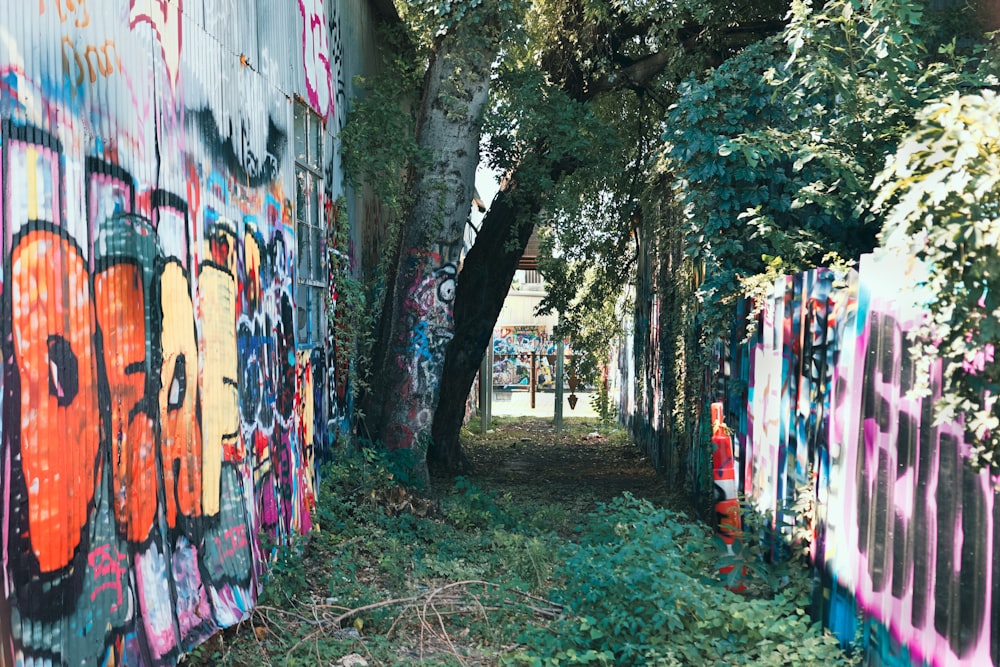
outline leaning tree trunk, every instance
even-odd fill
[[[466,401],[508,292],[520,258],[532,232],[540,198],[535,197],[533,204],[521,207],[515,206],[516,194],[512,180],[500,191],[483,220],[479,234],[465,259],[459,276],[454,304],[454,336],[448,348],[440,384],[440,398],[434,417],[429,456],[433,463],[452,471],[466,471],[470,464],[460,446],[459,435],[464,418]]]
[[[525,178],[519,193],[515,188],[502,189],[486,216],[480,234],[465,260],[458,284],[454,307],[454,337],[449,345],[441,376],[440,397],[435,414],[428,456],[436,463],[449,470],[460,471],[468,467],[468,461],[461,448],[459,439],[467,397],[509,288],[518,261],[532,230],[545,193],[532,186],[531,178]],[[578,70],[580,63],[565,59],[568,53],[565,49],[554,48],[542,64],[571,100],[584,104],[599,94],[611,94],[623,87],[643,89],[650,85],[676,56],[678,52],[695,48],[701,39],[701,31],[696,31],[697,37],[631,61],[619,70],[584,84],[584,73]],[[577,156],[564,155],[549,163],[547,182],[556,184],[579,167]],[[782,27],[780,21],[752,24],[755,40]],[[549,155],[551,147],[542,136],[534,152],[536,156]],[[732,26],[728,29],[735,34],[746,33],[749,26]],[[518,169],[511,181],[516,185]]]
[[[418,129],[418,142],[430,155],[429,165],[420,171],[414,184],[414,203],[403,232],[392,297],[384,312],[386,345],[379,365],[377,407],[367,422],[375,427],[377,436],[389,449],[410,448],[415,452],[415,473],[426,481],[426,451],[447,345],[453,335],[453,304],[459,256],[473,192],[475,171],[479,155],[480,121],[488,97],[491,65],[496,53],[496,40],[483,39],[482,23],[474,24],[467,18],[443,37],[431,60],[425,82]]]
[[[501,189],[483,220],[480,232],[464,261],[454,305],[455,320],[454,337],[448,348],[440,388],[440,400],[435,413],[429,456],[434,463],[449,471],[462,471],[470,466],[461,448],[459,437],[464,418],[465,404],[511,284],[519,260],[523,253],[542,207],[546,193],[533,185],[539,178],[536,164],[529,168],[518,168]],[[554,183],[574,172],[580,165],[576,156],[563,156],[547,163],[544,180]],[[536,147],[535,155],[544,155],[550,151],[543,138]],[[530,181],[526,188],[522,180]]]

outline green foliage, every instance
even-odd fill
[[[444,501],[443,506],[447,512],[450,520],[460,527],[467,528],[483,528],[493,525],[508,527],[512,524],[511,517],[501,509],[494,495],[485,491],[463,476],[457,476],[452,495]]]
[[[705,306],[705,318],[711,323],[705,334],[710,341],[727,323],[734,296],[740,293],[741,280],[765,270],[764,257],[806,256],[819,250],[806,233],[801,233],[791,216],[794,187],[791,182],[794,163],[780,152],[773,153],[756,145],[733,143],[736,138],[768,127],[773,133],[788,127],[788,110],[762,75],[765,70],[779,66],[783,53],[779,40],[774,38],[752,45],[717,68],[703,83],[691,78],[682,83],[677,103],[671,107],[667,120],[664,157],[658,167],[665,179],[671,179],[677,203],[685,212],[680,221],[668,217],[667,224],[681,224],[686,236],[688,256],[707,267],[699,298]]]
[[[929,291],[931,316],[915,330],[916,345],[913,350],[920,370],[922,394],[930,397],[930,364],[937,358],[943,362],[943,388],[941,400],[933,399],[938,422],[962,416],[971,445],[973,464],[1000,470],[1000,408],[995,401],[1000,393],[1000,367],[995,361],[995,347],[1000,339],[1000,100],[995,91],[987,89],[977,94],[961,95],[957,91],[925,107],[917,116],[918,125],[907,135],[875,184],[879,189],[876,205],[889,210],[882,238],[887,247],[919,257],[929,270],[923,283]]]
[[[345,383],[354,392],[366,386],[366,380],[361,370],[367,367],[366,360],[370,350],[372,325],[375,313],[370,307],[366,295],[368,291],[357,277],[352,265],[350,254],[351,231],[344,197],[339,197],[333,207],[334,216],[327,230],[326,246],[328,250],[330,282],[331,289],[326,296],[327,331],[332,333],[334,349],[329,351],[337,366],[336,370],[337,383]]]
[[[415,37],[426,45],[431,45],[437,39],[460,30],[465,26],[470,26],[479,31],[511,29],[505,26],[518,24],[515,18],[524,14],[524,0],[412,0],[405,2],[398,0],[395,3],[401,17],[409,26]]]
[[[598,416],[602,430],[608,431],[615,423],[617,415],[617,407],[613,404],[607,382],[599,381],[597,385],[597,391],[591,398],[592,406]]]
[[[668,117],[665,156],[660,170],[675,177],[675,197],[685,211],[689,253],[706,265],[706,277],[701,290],[707,341],[727,327],[732,302],[758,274],[799,271],[820,265],[830,252],[848,260],[874,248],[881,221],[869,208],[874,198],[870,185],[926,101],[981,80],[976,32],[966,26],[961,49],[943,26],[955,26],[953,17],[931,12],[916,0],[831,0],[820,6],[794,1],[788,26],[779,39],[756,44],[720,66],[705,81],[688,80]],[[949,8],[951,14],[968,11]]]
[[[436,501],[411,495],[399,482],[409,463],[385,451],[342,449],[338,458],[326,466],[317,501],[317,529],[286,547],[275,549],[262,597],[247,624],[217,636],[184,658],[195,665],[332,665],[349,652],[365,655],[371,665],[410,665],[421,655],[425,664],[600,665],[655,665],[724,664],[728,665],[847,664],[842,651],[804,616],[805,570],[790,566],[780,571],[782,583],[743,597],[727,591],[715,575],[719,553],[709,529],[627,494],[592,511],[582,510],[575,497],[559,498],[543,483],[529,499],[463,478]],[[438,646],[423,640],[433,632],[441,639]],[[590,427],[570,421],[582,433]]]
[[[416,139],[415,116],[423,75],[422,63],[426,57],[400,27],[382,27],[380,37],[386,46],[381,51],[383,58],[379,74],[367,80],[359,78],[355,81],[364,91],[363,95],[353,101],[340,137],[346,176],[354,187],[368,186],[382,206],[397,221],[409,206],[408,176],[412,170],[420,167],[425,159]]]
[[[368,383],[377,350],[373,350],[376,327],[384,311],[387,286],[395,275],[397,254],[392,250],[398,247],[402,231],[402,220],[412,203],[410,183],[413,172],[425,165],[427,158],[416,139],[416,105],[419,101],[426,56],[401,26],[381,26],[379,40],[386,46],[381,51],[383,60],[377,74],[369,79],[356,78],[355,82],[364,93],[352,101],[345,125],[339,135],[346,179],[357,191],[371,201],[377,202],[385,228],[377,267],[364,267],[360,277],[350,264],[351,235],[344,202],[338,203],[339,216],[328,243],[336,252],[335,266],[331,267],[337,299],[334,309],[328,306],[329,328],[338,337],[335,359],[347,365],[351,392],[362,398],[371,388]],[[352,418],[363,423],[364,416],[360,400]],[[338,375],[343,375],[343,368],[337,368]]]
[[[586,381],[592,381],[606,359],[622,318],[614,316],[616,303],[634,268],[634,252],[629,239],[629,217],[622,214],[622,205],[606,196],[599,200],[593,194],[602,190],[610,192],[628,152],[619,132],[599,106],[579,100],[557,84],[530,59],[505,58],[497,68],[493,103],[485,121],[484,133],[488,138],[483,157],[491,167],[504,173],[516,168],[520,187],[512,193],[518,204],[526,206],[541,193],[547,205],[539,217],[529,217],[543,240],[538,270],[545,276],[547,293],[539,309],[539,314],[560,312],[561,325],[556,333],[571,338],[575,352],[585,356],[578,371]],[[559,176],[563,170],[573,171],[570,176]],[[609,261],[594,261],[602,257]]]
[[[744,497],[740,497],[741,532],[731,548],[727,549],[721,538],[715,538],[724,555],[718,562],[718,568],[732,567],[725,577],[725,584],[731,589],[744,585],[752,592],[766,595],[784,590],[787,598],[803,599],[809,595],[810,581],[801,574],[813,566],[811,557],[815,536],[817,508],[812,481],[812,468],[803,482],[796,483],[793,501],[779,511],[777,517],[771,512],[761,512],[753,502]]]
[[[535,0],[523,21],[528,38],[523,45],[511,45],[498,67],[493,113],[484,132],[491,139],[486,153],[493,167],[506,172],[516,166],[519,189],[543,202],[543,210],[534,222],[544,237],[539,268],[545,277],[548,292],[539,313],[560,313],[561,332],[572,339],[575,350],[587,356],[580,373],[589,378],[607,361],[607,351],[620,331],[621,313],[631,308],[623,287],[633,281],[637,258],[635,231],[641,223],[648,163],[658,141],[664,108],[676,93],[676,82],[691,72],[704,68],[706,60],[733,48],[726,33],[743,20],[758,25],[783,14],[780,3],[711,3],[687,1],[613,2],[562,0]],[[698,39],[685,38],[697,25]]]
[[[566,606],[566,614],[550,626],[528,628],[519,639],[527,647],[507,659],[512,664],[537,666],[575,664],[618,665],[653,665],[722,664],[731,665],[850,664],[836,641],[811,622],[804,610],[806,599],[783,590],[769,598],[746,597],[730,592],[709,576],[715,566],[713,541],[707,529],[682,521],[677,515],[626,495],[591,514],[576,543],[565,545],[555,576],[559,584],[551,597]]]

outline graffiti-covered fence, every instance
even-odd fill
[[[181,652],[246,616],[255,601],[266,553],[260,535],[280,540],[310,527],[317,461],[328,445],[327,415],[343,401],[342,387],[330,387],[324,345],[327,294],[325,230],[335,192],[332,135],[337,74],[329,43],[335,11],[327,0],[233,2],[228,0],[54,0],[0,4],[0,161],[2,404],[0,466],[3,565],[0,583],[0,664],[173,664]]]
[[[740,487],[759,508],[772,512],[778,530],[795,519],[786,513],[797,493],[810,493],[815,499],[813,559],[821,586],[816,595],[817,609],[826,625],[848,642],[860,635],[870,665],[1000,665],[1000,478],[969,467],[960,423],[935,424],[932,405],[940,390],[940,368],[934,370],[926,399],[912,393],[917,378],[906,335],[924,313],[915,286],[917,268],[910,260],[881,255],[864,257],[858,271],[841,274],[822,268],[779,280],[764,305],[760,325],[749,345],[739,345],[740,335],[721,349],[705,389],[705,400],[725,400],[740,469]],[[636,392],[651,380],[639,376]]]

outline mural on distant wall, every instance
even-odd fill
[[[525,325],[521,326],[500,327],[493,332],[493,344],[494,354],[514,354],[535,352],[540,353],[549,353],[550,349],[554,352],[555,343],[551,341],[547,328],[543,325]]]
[[[536,353],[537,375],[538,386],[554,386],[554,376],[556,344],[545,325],[521,325],[508,327],[500,327],[493,332],[493,385],[498,386],[526,386],[530,383],[531,367],[531,353]],[[564,346],[564,354],[572,354],[571,348],[568,344]]]
[[[745,386],[746,427],[731,423],[744,446],[739,455],[743,488],[759,508],[771,512],[779,532],[794,519],[786,510],[799,492],[813,494],[816,502],[813,558],[823,585],[816,598],[825,623],[847,642],[855,637],[859,610],[866,626],[862,636],[871,665],[1000,666],[1000,477],[970,469],[960,423],[933,424],[932,403],[940,390],[939,367],[932,378],[931,395],[922,399],[909,395],[916,379],[906,334],[923,315],[921,295],[915,291],[919,267],[905,258],[882,255],[864,257],[859,269],[842,275],[823,268],[779,280],[766,303],[752,345],[721,352],[714,371],[727,376],[729,394]],[[721,385],[713,381],[706,383],[712,401]]]
[[[279,540],[310,528],[317,450],[323,447],[323,352],[296,348],[294,338],[294,227],[287,190],[294,189],[291,152],[292,82],[252,69],[301,40],[309,98],[325,114],[332,109],[330,66],[322,57],[326,22],[320,0],[299,1],[306,29],[296,36],[293,13],[264,3],[242,8],[229,19],[254,27],[248,63],[221,45],[240,36],[210,34],[201,19],[213,11],[199,1],[62,3],[5,3],[0,9],[0,180],[3,186],[0,304],[3,360],[0,483],[3,529],[3,576],[0,580],[0,664],[168,664],[214,631],[243,619],[254,605],[264,553],[257,537],[262,531]]]

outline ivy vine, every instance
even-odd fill
[[[328,283],[330,287],[326,297],[328,344],[328,356],[335,365],[335,381],[338,387],[347,386],[349,391],[357,391],[365,386],[366,380],[360,369],[366,368],[365,358],[370,348],[373,316],[368,304],[367,291],[362,281],[357,278],[353,269],[350,251],[351,227],[346,208],[346,199],[341,195],[328,209],[328,222],[326,243],[328,262]]]

